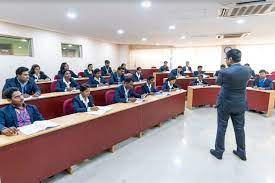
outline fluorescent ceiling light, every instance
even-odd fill
[[[175,30],[176,28],[176,26],[174,25],[170,25],[169,28],[169,30]]]
[[[118,31],[117,29],[117,34],[121,35],[125,33],[125,31],[121,29],[119,29]]]
[[[71,19],[76,19],[77,18],[77,14],[74,12],[68,12],[67,15],[68,18]]]
[[[142,7],[146,8],[150,8],[152,5],[151,1],[142,1],[141,4]]]
[[[140,40],[144,41],[147,41],[147,38],[143,38]]]
[[[244,24],[246,21],[244,19],[240,19],[235,22],[238,24]]]

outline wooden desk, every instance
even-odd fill
[[[158,97],[154,96],[149,96],[146,101],[140,104],[131,104],[121,103],[112,105],[113,109],[107,113],[101,116],[90,115],[83,113],[74,114],[53,119],[51,120],[61,126],[41,132],[30,136],[20,135],[10,137],[6,137],[0,134],[0,176],[3,183],[36,183],[44,180],[51,176],[61,172],[71,166],[83,161],[88,158],[91,158],[102,152],[111,148],[115,145],[131,137],[136,136],[146,129],[184,113],[185,90],[181,92],[174,92],[169,96]],[[163,114],[155,113],[155,106],[162,110]]]
[[[72,98],[79,94],[79,90],[74,92],[58,92],[42,94],[41,96],[37,98],[33,98],[25,99],[26,103],[29,104],[36,105],[38,109],[45,119],[50,119],[58,117],[63,116],[63,104],[65,100]],[[114,90],[119,85],[110,85],[112,86],[107,86],[95,88],[91,88],[91,94],[93,97],[95,105],[100,106],[105,106],[106,104],[105,97],[105,93],[110,90]],[[10,103],[6,99],[2,99],[0,103],[0,107],[2,107]],[[136,86],[141,85],[145,82],[135,82],[134,85]]]
[[[153,73],[153,74],[155,81],[155,83],[154,81],[156,88],[158,86],[162,86],[164,82],[163,81],[164,78],[168,78],[169,72],[157,72]]]
[[[266,113],[267,118],[268,117],[272,116],[272,111],[274,107],[275,97],[275,91],[271,90],[267,91],[268,90],[259,90],[248,87],[247,90],[247,97],[248,109]],[[220,88],[219,86],[212,86],[202,87],[194,86],[190,86],[188,87],[187,98],[187,107],[188,109],[192,109],[194,107],[202,105],[215,105]]]
[[[176,82],[177,86],[178,84],[182,89],[187,90],[188,86],[190,85],[193,80],[198,79],[195,77],[190,77],[186,78],[182,77],[183,78],[177,78]],[[209,84],[214,85],[215,85],[215,78],[204,78],[204,80],[206,80]],[[165,78],[164,77],[163,82],[165,82],[167,78]]]
[[[37,82],[37,84],[41,91],[41,94],[47,93],[51,93],[51,85],[53,81],[43,81],[41,82]],[[82,84],[83,84],[87,83],[89,78],[78,78],[74,80],[78,81],[76,82],[81,85]],[[104,77],[108,82],[110,77],[109,76],[104,76]]]

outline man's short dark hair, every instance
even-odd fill
[[[199,65],[198,68],[203,68],[203,66]]]
[[[120,66],[116,69],[119,71],[120,70],[124,70],[124,68]]]
[[[96,68],[93,72],[94,72],[95,75],[97,73],[100,72],[100,69]]]
[[[70,70],[63,70],[62,73],[63,77],[64,76],[66,72],[70,72],[71,74]]]
[[[176,80],[176,77],[172,76],[167,79],[168,81],[175,80]]]
[[[245,64],[243,65],[245,66],[251,66],[247,63]]]
[[[128,83],[133,82],[132,78],[126,78],[124,82],[124,83]]]
[[[14,92],[19,91],[19,89],[15,87],[9,87],[11,88],[7,88],[3,93],[3,96],[4,94],[5,98],[10,99],[12,99],[12,96]]]
[[[226,54],[226,58],[228,59],[232,58],[233,62],[237,63],[241,61],[242,54],[240,50],[236,49],[233,49],[229,50]]]
[[[137,67],[137,70],[141,70],[142,68],[141,67]]]
[[[85,90],[89,89],[89,85],[85,84],[81,84],[83,85],[80,85],[80,92],[84,92]]]
[[[30,71],[29,70],[29,69],[25,67],[20,67],[16,69],[16,75],[20,75],[24,72]]]
[[[164,63],[168,63],[168,61],[164,61]]]
[[[177,68],[184,68],[182,66],[178,66]]]
[[[155,78],[153,77],[155,76],[148,76],[147,79],[149,81]]]
[[[267,74],[267,71],[263,69],[259,71],[259,73],[263,73]]]
[[[202,77],[203,79],[203,76],[204,75],[200,74],[196,77]]]
[[[110,61],[109,60],[105,60],[105,64],[110,64]]]
[[[226,68],[225,64],[221,64],[220,67],[221,68]]]

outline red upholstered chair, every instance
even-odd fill
[[[84,72],[80,72],[78,73],[78,77],[81,76],[79,77],[84,77]]]
[[[275,71],[273,71],[272,70],[271,75],[275,75]]]
[[[141,94],[142,94],[141,86],[136,86],[134,89],[136,93]]]
[[[275,80],[275,73],[271,75],[270,74],[269,79],[274,80]]]
[[[152,69],[156,69],[156,67],[154,66],[152,67],[150,68]]]
[[[50,92],[56,92],[56,89],[57,81],[53,81],[51,84],[50,90],[52,91]]]
[[[161,91],[162,90],[162,86],[157,86],[156,89],[157,91]]]
[[[105,99],[106,105],[109,105],[113,103],[114,96],[115,94],[115,90],[110,90],[106,92],[105,95]]]
[[[55,75],[54,78],[54,80],[58,80],[58,75]]]
[[[64,115],[68,115],[74,113],[73,105],[72,104],[73,98],[69,99],[68,99],[64,101],[63,106],[63,113]]]

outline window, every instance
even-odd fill
[[[32,39],[28,38],[24,38],[7,36],[1,36],[0,34],[0,55],[5,55],[24,56],[32,56]]]
[[[61,44],[62,52],[62,56],[64,57],[68,57],[72,58],[76,57],[80,58],[78,57],[82,57],[82,47],[81,45],[67,44],[63,43]]]

